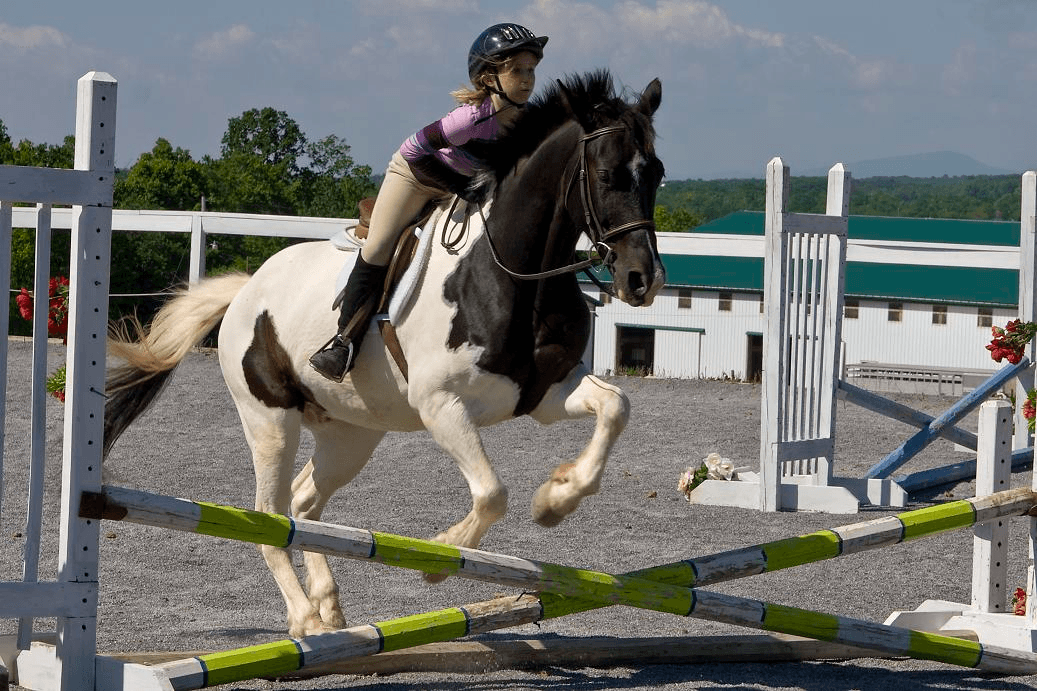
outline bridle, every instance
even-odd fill
[[[578,142],[580,151],[577,165],[573,167],[565,187],[564,203],[568,204],[568,200],[575,183],[579,182],[580,199],[586,227],[580,230],[591,240],[593,250],[600,256],[547,271],[527,274],[513,271],[504,265],[488,231],[485,216],[482,217],[486,235],[492,256],[496,264],[509,275],[520,280],[537,280],[588,269],[604,264],[612,274],[615,259],[613,249],[606,243],[621,235],[640,228],[654,229],[655,225],[653,219],[642,219],[607,228],[602,225],[595,208],[591,194],[587,160],[587,143],[600,137],[621,132],[629,128],[625,125],[613,125],[600,128],[582,136]],[[601,286],[591,271],[587,271],[588,276]]]

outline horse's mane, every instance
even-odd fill
[[[466,148],[484,162],[485,167],[476,184],[480,187],[497,184],[513,170],[520,160],[532,153],[549,137],[561,127],[572,122],[578,122],[588,131],[620,120],[631,126],[646,145],[651,147],[654,139],[654,130],[650,119],[617,94],[611,72],[602,68],[581,75],[571,74],[553,83],[542,93],[529,101],[515,124],[495,140],[472,142]]]

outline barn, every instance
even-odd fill
[[[984,378],[997,367],[984,347],[990,340],[990,327],[1015,318],[1018,304],[1020,223],[1016,222],[849,216],[843,337],[843,366],[851,375],[887,381],[901,379],[966,383]],[[659,233],[659,246],[667,271],[667,283],[650,308],[634,308],[611,298],[589,279],[581,285],[594,306],[594,331],[587,355],[596,374],[645,374],[660,377],[756,380],[762,372],[764,320],[764,212],[742,211],[698,227],[691,233]],[[607,270],[597,276],[607,284]]]

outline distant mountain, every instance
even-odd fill
[[[1017,172],[990,167],[966,155],[955,152],[944,151],[891,157],[846,163],[854,178],[901,176],[923,178],[947,176],[951,177],[983,175],[1011,175]],[[807,176],[822,176],[827,174],[827,169],[815,169],[798,173]]]

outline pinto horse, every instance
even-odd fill
[[[150,405],[178,363],[220,320],[219,361],[251,449],[256,477],[255,509],[317,520],[332,494],[356,476],[386,432],[427,429],[437,444],[456,461],[471,490],[472,508],[462,520],[433,539],[456,545],[476,548],[485,532],[506,511],[507,491],[485,451],[478,429],[524,414],[543,424],[596,415],[594,434],[576,459],[557,467],[535,494],[531,511],[538,524],[553,527],[598,489],[608,453],[628,421],[629,403],[623,391],[591,375],[580,360],[590,333],[589,309],[572,270],[582,265],[576,250],[581,233],[587,234],[611,271],[615,296],[633,306],[650,305],[665,280],[652,222],[656,191],[664,172],[654,149],[652,118],[661,100],[661,84],[655,79],[632,104],[616,94],[610,74],[600,71],[559,81],[529,105],[514,129],[478,152],[494,162],[479,178],[488,202],[462,223],[460,209],[445,203],[425,227],[436,235],[422,279],[394,325],[409,370],[405,376],[372,325],[351,374],[340,384],[325,379],[308,367],[308,358],[336,329],[336,314],[330,308],[337,277],[349,254],[324,241],[296,244],[274,255],[250,277],[238,274],[206,279],[183,290],[164,305],[140,340],[113,338],[110,353],[126,362],[108,372],[105,453],[124,429]],[[305,553],[309,593],[302,586],[286,550],[263,545],[262,553],[286,601],[290,634],[295,637],[345,627],[337,587],[323,554]],[[314,435],[315,452],[293,480],[293,468],[303,426]]]

